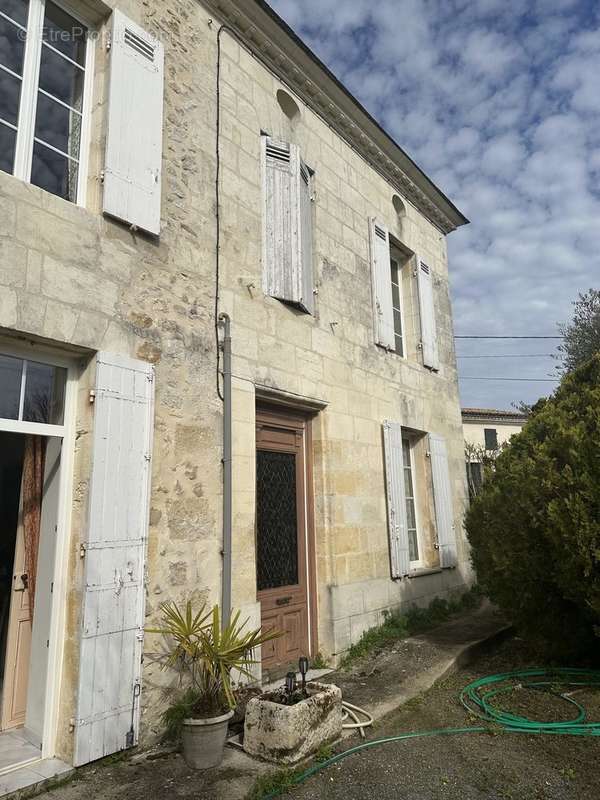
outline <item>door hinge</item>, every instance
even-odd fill
[[[108,33],[106,37],[106,50],[108,53],[111,49],[112,45],[112,38],[110,33]]]
[[[84,558],[86,554],[87,547],[86,543],[80,543],[80,558]]]
[[[94,404],[96,397],[96,391],[93,389],[91,389],[89,393],[89,402],[90,404]]]

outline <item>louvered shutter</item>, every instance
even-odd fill
[[[92,761],[136,744],[138,740],[145,591],[145,558],[148,522],[154,379],[153,368],[147,363],[101,352],[97,358],[92,464],[89,497],[89,518],[84,550],[84,582],[74,762],[76,766]]]
[[[383,425],[384,450],[385,460],[388,516],[388,529],[390,549],[391,578],[400,578],[408,574],[410,568],[409,547],[407,527],[406,500],[404,481],[404,469],[402,439],[402,428],[399,422],[385,421]]]
[[[395,349],[394,325],[389,242],[389,234],[387,228],[372,217],[369,222],[372,287],[374,314],[375,340],[377,344],[390,349]]]
[[[300,160],[299,186],[300,194],[300,222],[301,234],[300,238],[301,280],[301,294],[300,305],[310,314],[314,314],[314,290],[313,267],[313,225],[312,220],[313,216],[312,207],[313,198],[312,189],[312,177],[306,165]]]
[[[446,443],[444,438],[435,434],[429,434],[429,447],[432,475],[437,535],[437,539],[440,556],[440,566],[443,568],[455,566],[457,562],[457,552],[451,486]]]
[[[287,302],[300,303],[302,295],[300,254],[301,248],[300,211],[299,207],[300,195],[298,178],[300,167],[299,151],[297,146],[267,137],[262,137],[264,174],[264,256],[263,281],[265,294]]]
[[[424,365],[434,370],[439,370],[439,363],[433,287],[433,277],[430,267],[424,262],[417,258],[417,267],[419,302],[421,327],[421,340]]]
[[[160,229],[164,62],[164,52],[162,44],[116,9],[113,13],[113,21],[108,92],[108,125],[105,156],[103,209],[105,213],[158,236]]]

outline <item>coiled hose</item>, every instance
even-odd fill
[[[446,735],[494,732],[494,725],[507,732],[517,733],[586,736],[600,736],[600,722],[586,722],[586,710],[568,693],[560,691],[559,687],[574,687],[575,691],[584,688],[600,688],[600,671],[574,668],[540,668],[502,673],[477,679],[463,688],[459,696],[460,701],[470,714],[484,721],[487,725],[445,728],[405,733],[364,742],[310,767],[292,778],[293,785],[298,785],[317,773],[357,752],[388,743],[416,738]],[[558,722],[533,720],[501,710],[492,704],[492,699],[515,690],[529,689],[547,692],[571,704],[577,710],[574,718],[568,721]],[[264,800],[272,800],[288,790],[283,788],[264,796]]]

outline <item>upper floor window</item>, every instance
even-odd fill
[[[295,305],[308,313],[314,313],[313,246],[313,212],[312,208],[313,192],[313,174],[300,158],[299,146],[262,136],[263,165],[263,211],[264,217],[263,232],[264,236],[263,253],[263,286],[265,294]]]
[[[498,442],[497,429],[484,428],[485,450],[494,450],[498,448]]]
[[[402,313],[402,287],[401,266],[397,258],[390,258],[391,274],[392,302],[393,308],[393,317],[395,344],[395,352],[402,356],[404,355]]]
[[[85,154],[82,145],[85,130],[86,94],[90,76],[88,28],[51,0],[2,0],[0,7],[0,168],[67,200],[78,202],[85,176],[80,161]]]
[[[423,365],[433,370],[439,369],[436,317],[435,312],[433,275],[431,268],[390,235],[387,227],[377,219],[371,217],[369,221],[370,241],[370,250],[375,338],[376,343],[390,351],[406,356],[407,346],[402,307],[402,284],[409,286],[410,277],[406,270],[413,270],[409,265],[416,261],[415,275],[417,279],[417,285],[421,334],[420,348],[422,352]],[[407,295],[410,301],[412,290],[408,290]],[[411,320],[414,310],[411,306],[410,313]],[[406,282],[402,279],[406,273]]]

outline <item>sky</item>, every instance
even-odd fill
[[[600,287],[600,2],[592,0],[412,0],[268,0],[273,7],[468,218],[471,223],[448,236],[450,277],[456,335],[499,336],[557,336],[557,323],[569,320],[578,292]],[[456,340],[462,405],[510,409],[513,402],[531,402],[552,392],[556,383],[531,380],[556,376],[560,362],[550,357],[560,342],[553,340]],[[489,380],[500,377],[520,379],[507,381]]]

